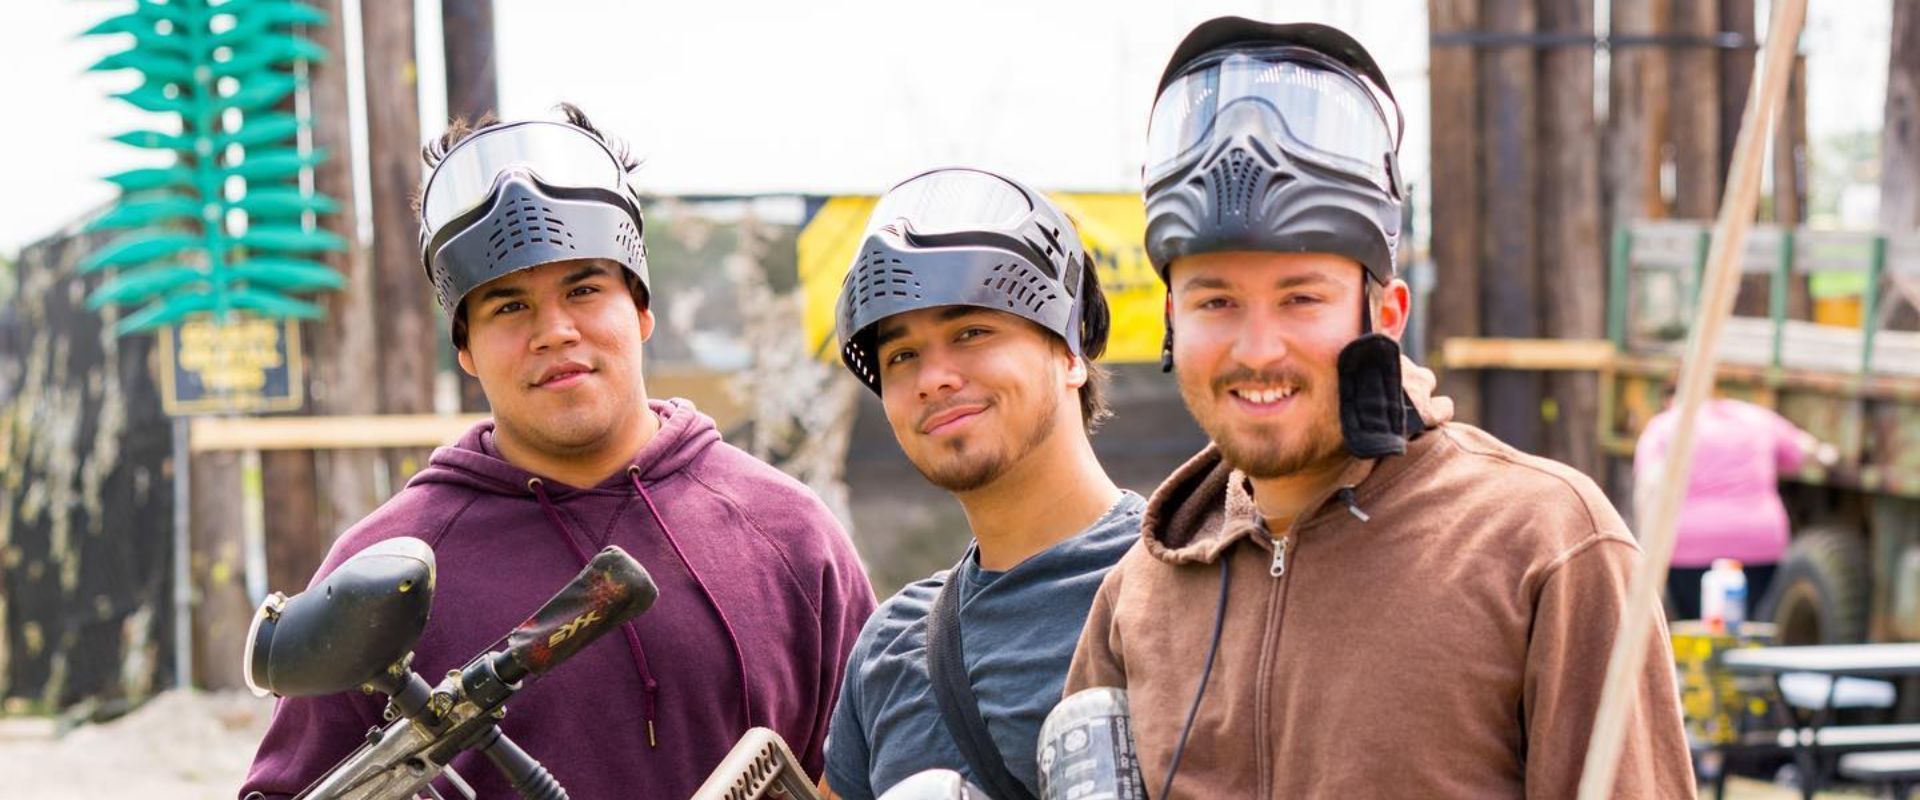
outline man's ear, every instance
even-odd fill
[[[1372,299],[1377,330],[1397,341],[1402,340],[1410,312],[1410,289],[1404,280],[1394,279],[1374,293]]]
[[[477,379],[478,378],[477,369],[470,350],[466,348],[461,348],[456,351],[456,356],[461,369],[467,374]]]
[[[1075,355],[1070,351],[1066,351],[1067,364],[1066,377],[1069,388],[1078,389],[1084,388],[1089,379],[1088,362],[1084,356]]]
[[[656,323],[656,319],[651,311],[650,307],[639,307],[637,310],[639,317],[641,337],[643,342],[649,340],[655,328]]]

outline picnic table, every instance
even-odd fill
[[[1802,774],[1802,796],[1811,800],[1819,782],[1818,764],[1821,751],[1854,751],[1887,750],[1920,746],[1920,725],[1872,725],[1829,727],[1837,698],[1849,678],[1897,678],[1920,674],[1920,643],[1759,647],[1726,651],[1721,656],[1721,665],[1732,673],[1761,676],[1769,680],[1793,726],[1777,735],[1777,744],[1789,748]],[[1827,677],[1825,700],[1809,707],[1790,701],[1782,679],[1801,674]]]

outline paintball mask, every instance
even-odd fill
[[[892,315],[937,306],[964,305],[1001,311],[1025,318],[1063,338],[1075,357],[1092,358],[1100,354],[1082,352],[1085,299],[1082,295],[1083,271],[1092,267],[1077,232],[1064,213],[1042,195],[1010,179],[985,171],[963,168],[944,168],[921,174],[894,187],[878,200],[866,235],[844,282],[836,305],[836,326],[843,362],[877,395],[880,391],[880,369],[874,344],[876,323]],[[1104,344],[1104,330],[1089,338]]]
[[[1147,161],[1143,170],[1147,216],[1146,251],[1163,282],[1177,258],[1211,252],[1251,251],[1336,254],[1360,263],[1370,281],[1383,287],[1393,280],[1402,206],[1396,151],[1405,125],[1382,72],[1358,42],[1336,29],[1316,24],[1269,25],[1231,16],[1202,23],[1177,49],[1161,82],[1149,128]],[[1398,342],[1373,330],[1369,303],[1361,301],[1362,335],[1347,346],[1338,359],[1341,423],[1348,449],[1357,457],[1372,458],[1404,452],[1410,426],[1417,435],[1419,422],[1401,388]],[[1171,371],[1173,333],[1170,315],[1162,354],[1163,368]]]
[[[638,199],[628,182],[626,168],[600,137],[570,123],[529,121],[482,129],[454,146],[426,178],[421,195],[422,262],[443,312],[452,320],[466,295],[474,288],[509,273],[554,262],[582,259],[604,259],[618,263],[639,281],[641,304],[647,303],[648,271]]]

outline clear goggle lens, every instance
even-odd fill
[[[1177,78],[1157,99],[1149,126],[1147,172],[1149,184],[1162,178],[1212,139],[1214,126],[1229,108],[1250,103],[1270,116],[1287,152],[1390,189],[1386,162],[1395,145],[1393,132],[1376,96],[1359,78],[1303,57],[1297,50],[1282,50],[1234,52],[1197,66]]]
[[[968,169],[948,169],[923,174],[897,185],[880,198],[870,220],[868,233],[881,226],[904,222],[915,234],[926,235],[979,231],[1010,233],[1016,231],[1035,209],[1031,200],[1016,186],[992,174]]]
[[[603,143],[582,129],[562,123],[539,121],[514,124],[483,130],[455,146],[427,178],[422,192],[422,223],[429,236],[454,218],[484,203],[501,172],[515,167],[525,169],[547,184],[575,188],[597,188],[620,192],[625,185],[626,171]]]

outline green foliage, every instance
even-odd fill
[[[298,34],[302,26],[328,24],[327,14],[296,0],[135,0],[133,10],[101,21],[84,34],[131,36],[132,46],[95,62],[92,71],[133,70],[143,77],[140,87],[114,95],[141,109],[178,119],[178,133],[140,129],[112,137],[127,146],[175,154],[174,165],[130,170],[106,177],[123,192],[119,203],[89,224],[89,229],[127,231],[81,260],[80,271],[115,270],[113,279],[89,296],[89,307],[118,306],[130,311],[116,326],[122,335],[175,323],[197,314],[318,318],[322,308],[295,295],[340,289],[345,284],[337,272],[310,256],[346,248],[344,240],[316,226],[316,216],[337,212],[335,200],[301,188],[300,175],[329,158],[325,150],[302,150],[296,142],[305,122],[273,108],[302,88],[294,65],[325,60],[325,48]]]

